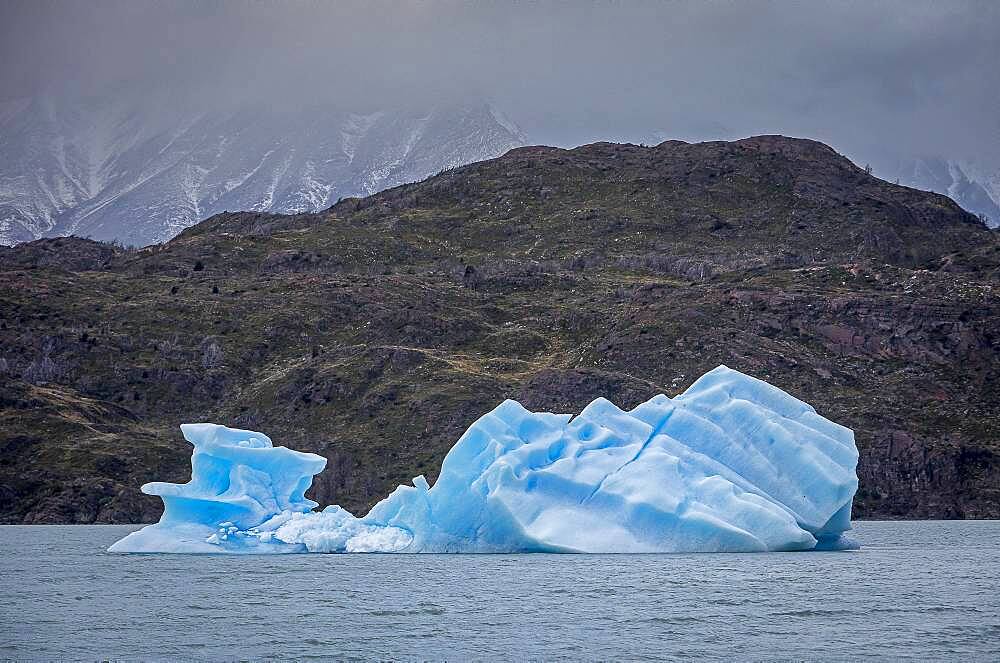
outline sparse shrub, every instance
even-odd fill
[[[615,297],[619,300],[626,301],[630,299],[633,295],[635,291],[634,287],[618,286],[614,291]]]
[[[216,367],[222,364],[224,356],[222,348],[219,345],[213,338],[209,337],[202,342],[202,352],[201,363],[203,367],[207,369]]]
[[[630,270],[639,269],[645,269],[696,281],[706,280],[712,276],[714,272],[713,266],[706,261],[684,256],[675,256],[656,253],[649,253],[635,256],[624,256],[618,259],[618,264],[621,268]]]
[[[260,415],[255,411],[246,411],[248,412],[243,412],[234,417],[234,424],[238,427],[250,429],[258,429],[260,424]]]
[[[22,377],[25,381],[35,385],[39,385],[57,381],[68,372],[68,368],[64,361],[53,360],[49,355],[45,355],[32,361],[25,370]]]

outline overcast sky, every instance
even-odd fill
[[[359,110],[448,99],[490,99],[523,127],[532,142],[571,145],[600,139],[646,141],[658,136],[694,140],[776,133],[817,138],[853,155],[887,151],[957,155],[997,150],[1000,133],[1000,1],[688,2],[475,2],[316,2],[88,0],[0,0],[0,98],[51,92],[59,95],[114,94],[114,89],[171,89],[179,103],[211,105],[240,98],[273,105],[334,102]]]

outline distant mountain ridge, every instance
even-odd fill
[[[960,160],[931,156],[902,160],[895,175],[900,184],[924,190],[929,190],[949,196],[965,209],[979,216],[985,217],[988,225],[994,227],[1000,226],[1000,168],[993,168],[972,160]]]
[[[41,237],[75,234],[140,246],[164,241],[204,218],[228,209],[290,213],[322,210],[343,197],[368,195],[392,186],[421,179],[445,169],[494,157],[527,142],[517,126],[488,104],[444,105],[428,109],[349,112],[327,105],[311,105],[288,111],[256,106],[222,110],[165,113],[151,102],[93,101],[72,104],[41,97],[0,103],[0,216],[0,243],[8,245]]]
[[[10,100],[0,104],[0,246],[46,237],[76,235],[140,246],[165,241],[197,222],[222,211],[313,212],[327,208],[343,197],[364,196],[465,164],[496,157],[528,141],[518,126],[487,103],[443,104],[436,107],[351,112],[329,104],[314,104],[283,110],[264,104],[236,104],[221,108],[200,108],[197,103],[177,100],[164,90],[153,96],[123,90],[72,102],[48,97]],[[904,185],[947,195],[968,211],[984,216],[991,227],[1000,224],[1000,169],[982,162],[928,156],[888,159],[874,173]],[[706,125],[680,135],[732,133],[720,125]],[[654,144],[678,135],[659,130],[649,137]]]

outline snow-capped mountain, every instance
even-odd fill
[[[929,190],[949,196],[964,209],[985,218],[989,226],[996,227],[1000,224],[1000,167],[988,167],[980,161],[948,159],[937,157],[921,157],[901,160],[894,176],[900,184],[923,190]]]
[[[163,241],[212,214],[224,210],[315,211],[329,206],[342,197],[368,194],[406,182],[415,181],[445,169],[499,155],[527,141],[519,129],[486,104],[356,113],[321,104],[285,111],[266,106],[207,111],[163,112],[183,104],[94,100],[68,103],[39,98],[8,101],[0,106],[0,244],[12,244],[41,237],[73,234],[140,245]]]

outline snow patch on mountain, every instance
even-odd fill
[[[101,97],[67,104],[51,99],[22,99],[0,103],[0,145],[5,158],[0,164],[0,244],[8,245],[41,237],[73,234],[140,245],[163,241],[208,216],[226,210],[251,210],[290,213],[322,210],[343,197],[371,194],[383,189],[424,178],[445,169],[498,156],[527,142],[522,132],[496,110],[485,104],[357,113],[320,105],[291,110],[256,108],[163,112],[164,103]]]
[[[988,165],[981,160],[965,159],[950,159],[934,156],[925,156],[900,160],[895,172],[885,179],[895,179],[899,184],[923,190],[932,191],[949,196],[964,209],[985,219],[990,227],[1000,226],[1000,167]]]

